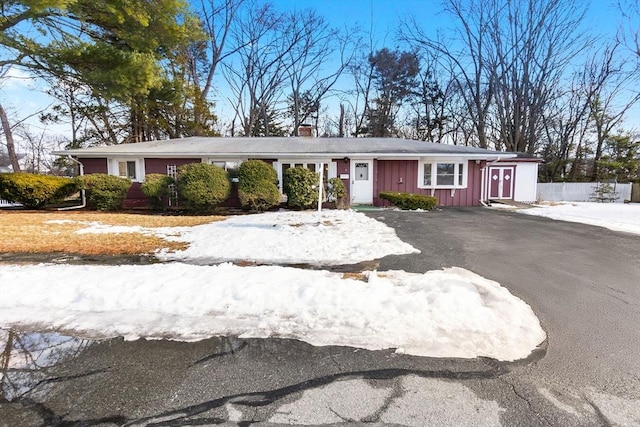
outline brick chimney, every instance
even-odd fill
[[[308,124],[300,124],[298,128],[298,136],[301,137],[312,137],[312,126]]]

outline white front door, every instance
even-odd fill
[[[350,190],[351,202],[353,204],[373,204],[373,160],[363,160],[351,159],[351,186]]]

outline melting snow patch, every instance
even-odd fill
[[[573,202],[569,203],[562,203],[550,205],[535,205],[531,208],[517,210],[518,213],[545,217],[553,219],[604,227],[612,230],[640,234],[640,204],[610,203]]]
[[[368,282],[343,278],[342,274],[273,266],[240,267],[229,264],[205,266],[170,263],[141,266],[82,266],[60,265],[4,266],[0,272],[0,327],[22,324],[45,324],[55,328],[110,336],[121,335],[131,339],[139,337],[164,337],[180,340],[195,340],[220,335],[296,338],[317,345],[342,345],[373,349],[395,348],[399,352],[422,356],[470,358],[484,356],[504,360],[523,359],[545,339],[545,334],[530,307],[497,283],[463,269],[455,268],[418,274],[395,271],[380,274],[370,273]]]
[[[159,258],[167,260],[213,260],[220,261],[243,260],[267,263],[303,263],[329,265],[349,264],[378,259],[391,254],[406,254],[420,252],[412,246],[400,240],[392,228],[361,213],[352,211],[332,210],[319,213],[310,211],[296,212],[287,211],[232,217],[227,220],[191,227],[182,231],[179,236],[168,238],[189,243],[189,247],[185,250],[172,253],[159,253]]]

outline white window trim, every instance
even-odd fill
[[[108,171],[108,175],[119,176],[119,162],[135,162],[136,178],[131,180],[134,182],[144,182],[145,178],[144,158],[107,158]]]
[[[337,177],[337,163],[329,159],[280,159],[272,164],[276,171],[278,180],[278,186],[281,194],[284,194],[283,183],[282,164],[302,164],[306,168],[308,164],[315,164],[316,172],[318,172],[320,167],[321,163],[329,165],[329,170],[328,174],[327,179]]]
[[[242,163],[248,159],[238,158],[205,158],[201,160],[203,161],[201,162],[210,164],[219,163],[225,163],[225,171],[227,168],[226,162],[233,163],[238,163],[239,166]]]
[[[452,189],[467,188],[468,182],[469,161],[465,158],[421,158],[418,164],[418,178],[417,187],[424,189]],[[437,164],[443,164],[446,163],[454,163],[454,185],[437,185]],[[424,185],[424,168],[425,164],[431,164],[431,169],[432,185]],[[462,185],[458,184],[459,170],[459,165],[463,163]]]
[[[246,159],[238,158],[204,158],[201,162],[206,163],[216,166],[221,167],[215,163],[225,163],[223,170],[227,171],[232,168],[229,168],[227,163],[237,163],[238,168]],[[230,179],[233,182],[238,182],[238,177],[234,177]]]

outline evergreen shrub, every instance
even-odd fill
[[[205,163],[194,163],[182,165],[178,168],[177,187],[178,193],[184,201],[186,209],[195,212],[208,212],[214,209],[228,198],[230,194],[231,186],[228,174],[224,169],[216,166]]]
[[[286,170],[284,177],[284,191],[287,196],[287,205],[290,207],[303,209],[313,207],[318,201],[318,191],[317,186],[319,182],[319,178],[318,174],[305,168],[290,168]]]
[[[336,203],[336,207],[340,209],[344,208],[345,206],[346,187],[341,179],[337,177],[329,179],[327,183],[327,199]]]
[[[99,210],[106,211],[115,211],[121,209],[124,200],[131,185],[131,179],[106,174],[96,173],[78,177],[82,183],[83,187],[87,192],[87,197],[90,205]]]
[[[168,175],[160,174],[149,174],[145,176],[145,180],[141,185],[141,190],[148,200],[149,206],[153,209],[161,209],[164,207],[163,198],[168,197],[170,185],[174,183],[174,179]]]
[[[25,173],[4,173],[0,175],[0,198],[10,202],[19,203],[30,209],[37,209],[42,208],[48,204],[61,202],[67,197],[72,195],[80,190],[80,184],[76,179],[56,176]]]
[[[381,192],[378,196],[382,199],[387,200],[397,207],[403,210],[417,210],[415,209],[432,210],[437,206],[438,202],[437,198],[431,196],[401,192]]]
[[[241,204],[244,208],[248,208],[254,211],[262,211],[267,210],[278,205],[281,197],[280,192],[277,186],[277,175],[275,170],[270,165],[263,161],[259,160],[249,160],[242,163],[239,168],[238,173],[239,184],[238,189],[238,194]]]

